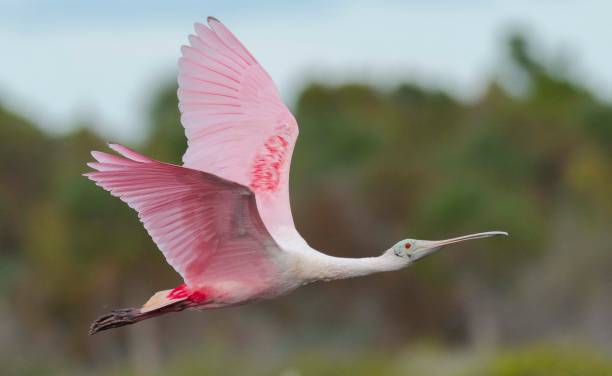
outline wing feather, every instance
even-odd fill
[[[208,172],[250,188],[256,196],[256,203],[263,221],[273,237],[282,246],[286,240],[304,242],[295,229],[289,202],[289,174],[291,157],[298,134],[297,124],[293,116],[281,100],[272,79],[240,41],[224,25],[214,18],[208,17],[209,27],[199,23],[195,25],[196,35],[189,35],[189,46],[181,47],[182,56],[179,62],[179,108],[182,114],[181,119],[188,141],[188,148],[182,159],[186,167]]]
[[[91,180],[125,202],[137,212],[145,228],[163,253],[168,262],[184,279],[189,286],[197,286],[226,281],[242,282],[254,291],[265,289],[277,276],[276,261],[283,254],[270,235],[258,214],[254,195],[249,188],[204,172],[183,167],[159,162],[141,155],[123,146],[114,144],[110,147],[127,158],[96,151],[91,153],[97,161],[88,164],[96,171],[85,174]]]

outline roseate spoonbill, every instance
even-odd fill
[[[507,234],[499,231],[485,232],[438,241],[406,239],[398,242],[378,257],[354,258],[331,257],[310,247],[294,227],[289,201],[289,173],[291,156],[298,133],[296,120],[282,102],[271,78],[239,40],[217,19],[210,17],[207,25],[195,24],[196,35],[189,35],[189,46],[183,46],[179,65],[178,88],[179,107],[188,142],[182,166],[160,162],[117,144],[108,145],[122,157],[97,151],[91,152],[96,161],[88,164],[94,171],[84,175],[136,210],[146,229],[169,263],[184,278],[184,283],[176,288],[155,293],[142,307],[115,310],[97,319],[91,326],[90,334],[133,323],[167,313],[190,309],[203,310],[230,306],[280,296],[308,283],[361,276],[373,273],[401,269],[447,245],[463,241]]]

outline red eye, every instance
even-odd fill
[[[412,245],[409,243],[405,243],[405,249],[410,249]]]

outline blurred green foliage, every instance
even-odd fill
[[[252,363],[232,362],[229,349],[223,350],[219,348],[203,350],[204,356],[184,356],[175,360],[154,374],[161,375],[205,376],[220,375],[254,375],[305,376],[309,375],[326,376],[344,375],[365,376],[377,375],[394,376],[526,376],[612,376],[612,360],[596,350],[579,345],[537,344],[517,350],[504,349],[497,354],[477,355],[467,352],[448,351],[440,348],[416,347],[405,349],[394,349],[384,353],[376,350],[358,354],[333,353],[317,351],[304,352],[290,358],[282,360],[273,366],[253,367]],[[135,376],[140,373],[120,371],[115,376]]]
[[[504,229],[513,235],[504,241],[476,242],[422,262],[409,271],[321,286],[267,305],[255,323],[281,339],[292,325],[302,340],[278,350],[284,359],[259,368],[282,375],[383,374],[411,374],[393,348],[427,338],[435,338],[446,346],[469,345],[479,336],[477,328],[489,316],[499,317],[499,344],[555,331],[599,332],[572,315],[583,303],[585,315],[604,326],[612,326],[600,286],[607,281],[611,264],[608,232],[612,217],[612,107],[533,53],[523,38],[513,37],[508,44],[507,77],[490,83],[480,98],[467,104],[445,93],[407,83],[385,90],[357,83],[334,87],[315,82],[303,90],[294,109],[301,129],[292,164],[292,204],[297,227],[312,246],[336,255],[355,257],[377,254],[401,238],[436,239],[469,232]],[[142,228],[134,212],[83,177],[90,150],[106,148],[100,137],[83,126],[62,136],[50,136],[20,116],[0,107],[0,319],[0,363],[20,374],[65,373],[67,368],[93,369],[120,374],[148,374],[128,367],[128,356],[153,343],[163,355],[198,342],[200,332],[175,334],[182,321],[164,322],[160,329],[173,328],[141,343],[119,330],[110,337],[87,338],[85,329],[92,318],[112,307],[141,304],[151,293],[180,283]],[[569,351],[552,347],[537,347],[511,352],[473,367],[484,375],[609,375],[610,362],[588,351]],[[186,145],[179,119],[175,84],[169,84],[152,102],[149,134],[137,148],[157,159],[178,163]],[[258,348],[252,347],[248,365],[232,363],[231,349],[218,352],[208,346],[203,357],[166,356],[162,359],[179,359],[163,365],[159,374],[247,374],[258,361]],[[507,317],[490,307],[483,291],[504,301],[525,305],[524,318]],[[355,346],[342,355],[316,350],[316,338],[339,337],[340,347]],[[534,286],[561,286],[552,298],[548,291],[520,287],[533,264],[538,267]],[[550,311],[557,304],[567,308],[567,317]],[[359,347],[358,342],[376,343],[382,350]],[[520,94],[506,88],[519,81],[523,83]],[[570,257],[579,246],[580,263]],[[559,250],[569,243],[569,257]],[[516,297],[526,290],[526,301]],[[440,374],[455,374],[444,367]]]
[[[563,348],[558,345],[546,346],[541,345],[528,347],[517,351],[505,353],[492,360],[479,372],[471,372],[465,375],[476,376],[547,376],[551,375],[562,376],[607,376],[612,375],[612,360],[604,356],[595,350],[582,348]]]

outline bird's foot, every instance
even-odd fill
[[[124,309],[117,309],[112,311],[108,314],[102,316],[95,320],[91,326],[89,331],[89,335],[95,334],[101,331],[122,326],[131,324],[141,320],[142,314],[138,308],[128,308]]]

